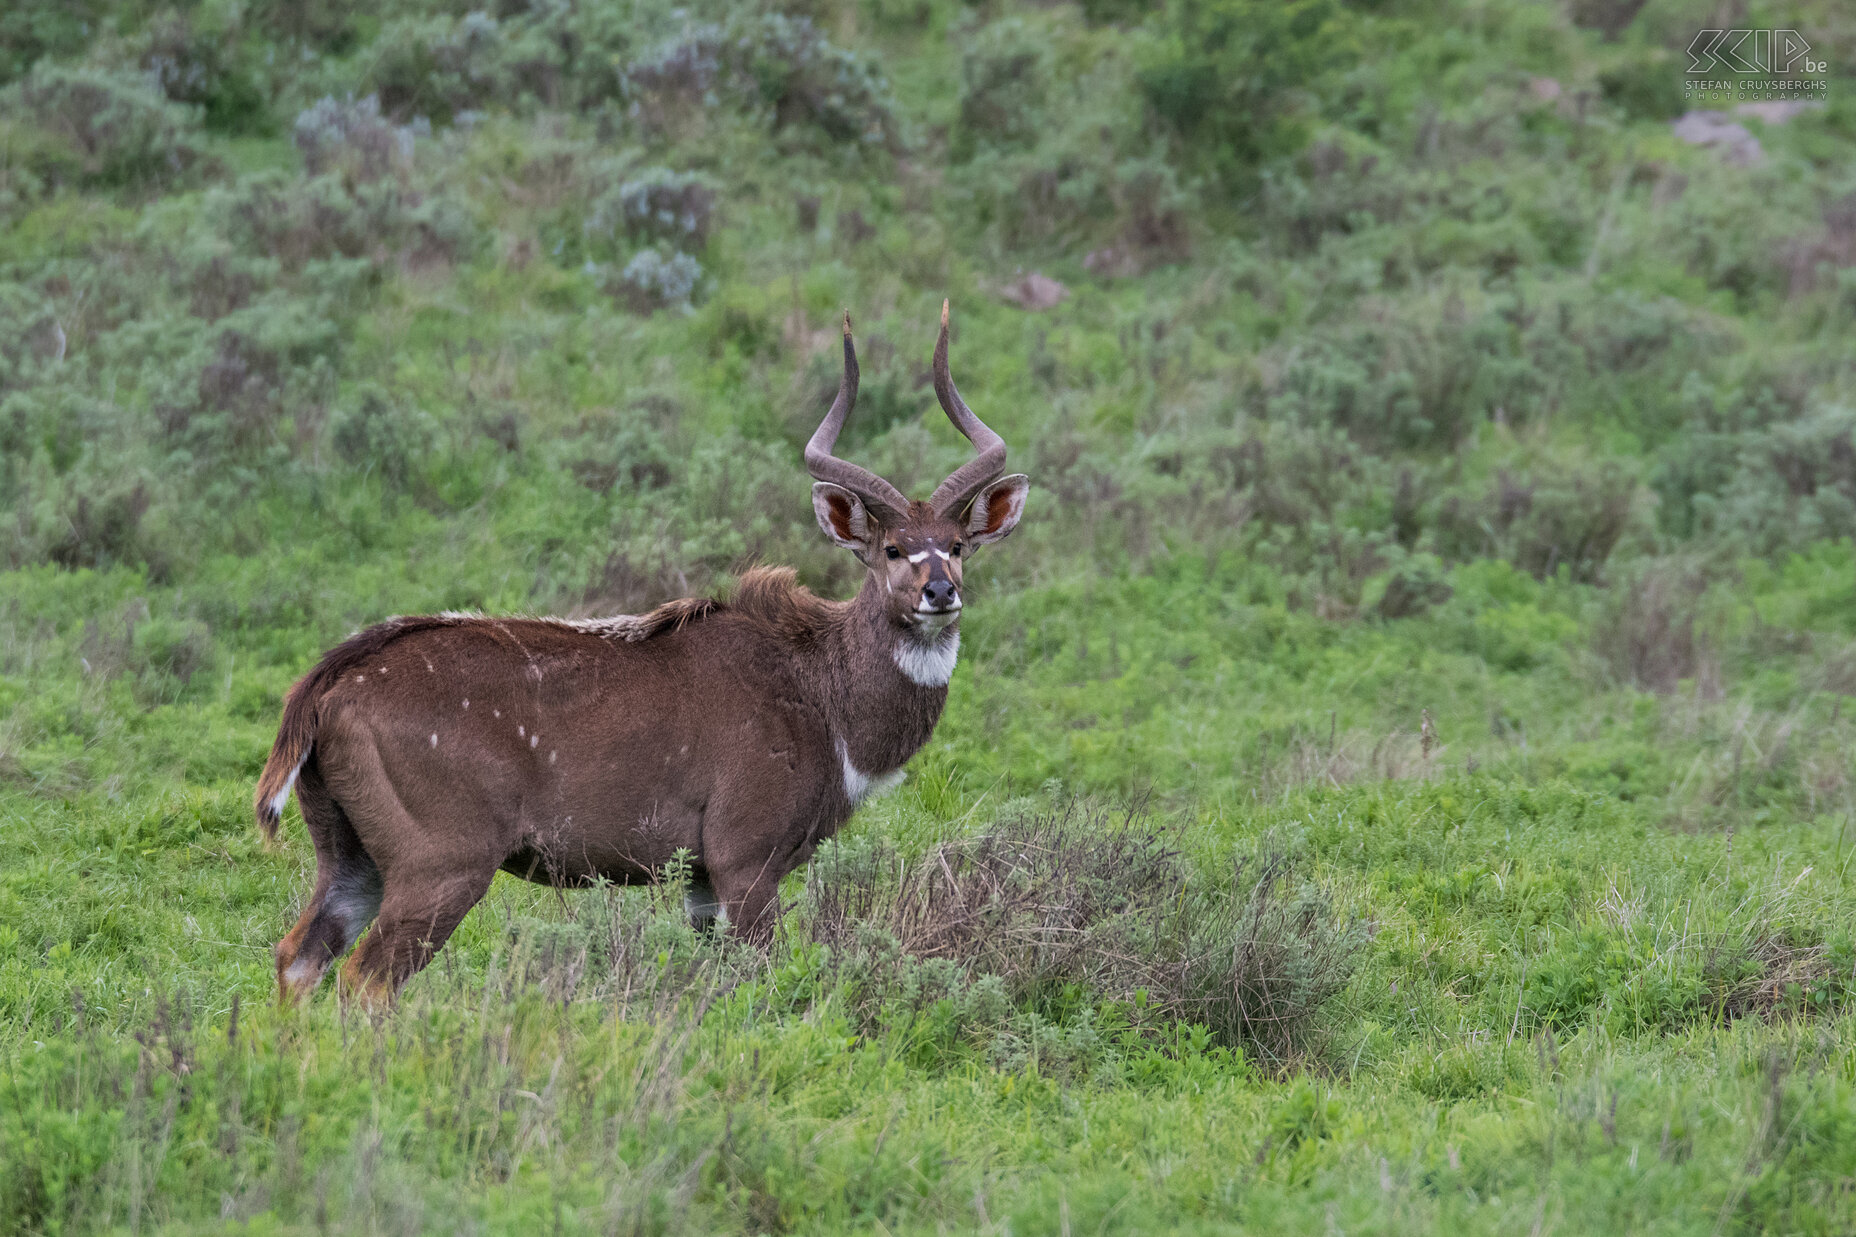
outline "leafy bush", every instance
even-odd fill
[[[176,12],[157,17],[145,32],[140,64],[171,102],[199,107],[207,130],[231,134],[262,134],[270,131],[272,122],[265,95],[229,30],[197,26],[196,19]]]
[[[253,0],[250,18],[252,25],[265,30],[284,45],[334,57],[346,56],[353,51],[361,35],[364,7],[353,0]]]
[[[1733,476],[1718,496],[1697,494],[1694,500],[1702,524],[1755,554],[1776,555],[1822,539],[1856,536],[1856,411],[1841,406],[1828,408],[1795,422],[1784,422],[1740,436]]]
[[[660,309],[688,310],[703,277],[703,268],[696,259],[682,252],[663,253],[656,249],[645,249],[636,254],[610,282],[609,289],[635,312],[649,314]]]
[[[169,102],[149,78],[126,76],[97,69],[41,65],[0,95],[0,106],[14,121],[0,132],[15,159],[50,184],[83,187],[150,189],[196,179],[210,162],[196,142],[200,109]]]
[[[309,303],[274,297],[224,316],[190,354],[187,364],[161,373],[149,391],[156,419],[171,445],[187,452],[169,461],[177,467],[190,461],[204,466],[269,445],[283,429],[286,417],[314,418],[333,384],[332,364],[343,342],[342,326]]]
[[[772,13],[736,19],[730,30],[739,69],[753,85],[760,103],[769,110],[776,130],[803,124],[814,128],[830,141],[888,147],[898,145],[901,136],[888,83],[875,61],[829,42],[808,18]]]
[[[63,567],[102,569],[121,565],[152,564],[141,525],[152,500],[147,484],[121,479],[100,483],[94,491],[83,484],[88,478],[78,473],[61,486],[54,522],[44,550],[45,557]]]
[[[806,18],[777,13],[740,12],[725,25],[698,23],[626,64],[622,88],[630,116],[650,133],[667,133],[712,107],[719,95],[763,119],[773,130],[802,136],[809,130],[831,142],[889,148],[898,145],[901,136],[888,83],[875,61],[833,44]]]
[[[1449,495],[1438,506],[1435,530],[1437,552],[1447,558],[1460,561],[1483,556],[1503,558],[1540,579],[1565,571],[1574,581],[1589,582],[1599,579],[1608,560],[1638,518],[1638,482],[1625,467],[1610,461],[1588,468],[1540,467],[1523,478],[1501,471],[1494,485],[1480,497]]]
[[[1149,106],[1175,137],[1187,158],[1234,186],[1248,183],[1256,167],[1268,158],[1288,153],[1300,146],[1307,106],[1303,92],[1324,73],[1345,64],[1352,56],[1336,19],[1340,8],[1330,0],[1295,0],[1291,4],[1266,0],[1177,0],[1168,6],[1156,39],[1143,50],[1139,81]]]
[[[1050,35],[1015,17],[982,25],[962,47],[960,104],[949,153],[957,160],[970,158],[980,146],[1028,147],[1036,144],[1047,122],[1045,111],[1052,68]]]
[[[1312,251],[1328,233],[1353,233],[1369,227],[1397,222],[1406,211],[1408,199],[1420,191],[1398,167],[1387,163],[1370,147],[1354,153],[1343,142],[1326,140],[1314,142],[1300,158],[1266,169],[1261,176],[1260,210],[1272,233],[1284,235],[1297,250]],[[1383,283],[1397,283],[1401,273],[1396,262],[1387,261]]]
[[[431,449],[435,435],[429,416],[403,406],[378,389],[364,389],[352,404],[333,418],[330,434],[331,445],[350,466],[379,478],[389,493],[405,490]]]
[[[404,122],[421,116],[436,124],[448,123],[460,112],[478,109],[505,96],[502,61],[506,41],[496,19],[487,12],[474,11],[459,18],[437,17],[404,18],[387,24],[368,46],[361,81],[387,115]]]
[[[923,365],[910,363],[885,333],[873,332],[857,341],[861,374],[856,417],[845,428],[841,440],[848,448],[872,441],[896,426],[912,423],[934,407],[932,390],[923,379]],[[842,368],[841,355],[829,350],[814,355],[808,363],[798,386],[810,396],[801,402],[790,431],[799,438],[809,437],[822,408],[828,407],[836,391]]]
[[[1504,419],[1524,420],[1542,400],[1544,378],[1525,353],[1516,329],[1493,307],[1470,319],[1461,303],[1452,301],[1437,314],[1372,315],[1294,346],[1266,398],[1270,416],[1336,425],[1363,442],[1383,448],[1453,445],[1498,410]]]
[[[378,268],[395,259],[414,265],[430,261],[450,261],[465,256],[477,241],[476,225],[459,203],[443,194],[425,198],[391,178],[369,184],[332,172],[303,182],[275,173],[259,173],[208,195],[204,207],[230,244],[252,258],[277,261],[285,272],[315,282],[338,284],[344,279],[344,259]]]
[[[80,53],[92,38],[108,8],[101,0],[18,0],[0,10],[0,86],[24,75],[42,59],[69,57]]]
[[[1449,600],[1453,594],[1453,587],[1444,577],[1442,565],[1432,555],[1410,555],[1389,573],[1376,601],[1370,603],[1373,610],[1382,618],[1395,619],[1414,616]]]
[[[342,101],[328,96],[299,114],[294,125],[294,140],[311,177],[335,171],[358,183],[374,182],[390,175],[404,175],[410,168],[418,126],[396,125],[382,115],[379,96],[371,94],[357,100],[351,95]]]
[[[647,241],[660,240],[683,250],[701,250],[707,243],[714,221],[717,187],[713,178],[701,173],[681,172],[661,167],[643,169],[597,200],[587,222],[588,230],[613,238],[627,236]]]
[[[1605,98],[1634,118],[1662,121],[1681,115],[1687,108],[1681,84],[1681,61],[1664,49],[1651,49],[1620,61],[1600,73],[1599,84]]]
[[[596,493],[606,493],[617,487],[641,492],[665,487],[678,475],[679,456],[663,429],[654,423],[647,406],[635,405],[626,409],[605,411],[583,418],[578,435],[556,443],[577,482]]]
[[[727,79],[732,71],[727,35],[720,25],[705,23],[690,26],[678,36],[656,46],[633,58],[625,67],[622,87],[629,117],[649,133],[665,134],[688,114],[700,111],[711,101],[715,90],[732,85]]]
[[[1579,26],[1600,31],[1607,40],[1615,39],[1628,28],[1645,6],[1647,0],[1573,0],[1568,6],[1568,16]]]
[[[968,215],[1002,253],[1018,258],[1026,253],[1083,254],[1085,268],[1104,276],[1127,276],[1186,257],[1193,234],[1188,222],[1198,206],[1194,185],[1155,150],[1151,135],[1139,122],[1140,105],[1127,60],[1090,47],[1060,10],[1032,20],[1014,17],[979,26],[963,41],[961,106],[950,136],[951,180]]]
[[[137,693],[146,702],[165,702],[183,693],[195,678],[211,668],[217,662],[217,649],[208,625],[194,619],[155,617],[135,625],[133,631],[131,665],[138,670]]]

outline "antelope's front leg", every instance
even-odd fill
[[[778,891],[781,880],[805,861],[814,847],[789,843],[783,834],[738,836],[719,846],[711,842],[704,862],[714,903],[719,904],[720,914],[735,934],[763,949],[769,946],[780,915]]]
[[[718,921],[725,927],[729,921],[729,914],[726,906],[720,899],[706,871],[699,869],[692,873],[684,898],[684,908],[692,928],[699,933],[711,933]]]
[[[715,895],[720,904],[720,917],[736,935],[761,949],[769,948],[779,918],[778,885],[786,872],[768,864],[763,869],[718,875],[715,880]]]

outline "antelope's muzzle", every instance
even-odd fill
[[[952,581],[938,574],[928,580],[923,588],[920,600],[916,607],[918,613],[941,614],[956,611],[962,606],[957,588]]]

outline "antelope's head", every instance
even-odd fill
[[[1022,514],[1029,483],[1023,474],[1004,476],[1006,444],[967,407],[954,385],[948,366],[948,307],[944,301],[939,338],[933,356],[934,385],[939,402],[954,426],[973,444],[976,456],[947,477],[926,501],[910,501],[888,481],[831,453],[855,400],[859,375],[848,312],[843,327],[844,371],[837,397],[805,449],[807,467],[814,478],[813,503],[818,522],[828,538],[857,555],[882,593],[890,620],[899,628],[932,645],[957,619],[963,606],[962,577],[964,563],[976,547],[1001,540],[1014,530]]]

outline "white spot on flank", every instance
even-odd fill
[[[365,674],[357,674],[356,679],[357,682],[365,682]]]
[[[493,718],[498,719],[501,717],[500,710],[496,709],[493,709]]]
[[[434,748],[436,748],[438,741],[438,737],[435,732],[430,735],[430,745]]]
[[[462,701],[462,706],[464,710],[468,710],[470,706],[470,702],[467,698]]]
[[[274,816],[281,817],[295,783],[310,753],[310,749],[306,748],[280,790],[270,801],[271,812]]]
[[[518,737],[524,737],[526,733],[524,725],[518,725]]]
[[[875,775],[864,773],[854,765],[848,751],[848,744],[841,737],[837,741],[838,753],[840,757],[846,794],[854,808],[867,798],[885,793],[897,786],[905,778],[905,771],[901,769]]]
[[[551,750],[549,757],[549,764],[552,765],[556,763],[557,757],[557,753],[555,750]]]
[[[905,637],[898,640],[892,655],[896,665],[905,676],[918,685],[926,687],[946,687],[955,666],[959,647],[959,635],[956,631],[933,644],[925,645],[913,639]]]
[[[530,735],[530,745],[532,749],[538,746],[539,736],[537,735]]]

